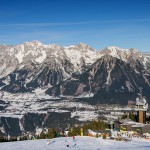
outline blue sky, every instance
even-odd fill
[[[102,49],[107,46],[116,46],[124,48],[136,48],[142,51],[150,51],[150,0],[0,0],[0,43],[7,44],[15,44],[22,43],[26,41],[38,40],[46,44],[55,43],[64,46],[75,44],[82,42],[87,44],[97,49]]]

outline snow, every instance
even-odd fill
[[[86,64],[90,64],[95,62],[97,59],[101,57],[100,53],[99,56],[96,51],[96,50],[93,51],[89,49],[90,47],[86,45],[81,43],[80,45],[82,46],[82,49],[80,49],[76,46],[72,46],[64,47],[66,49],[64,49],[68,57],[71,61],[72,64],[74,64],[76,69],[78,68],[78,64],[80,64],[80,58],[82,58],[83,57],[85,61]]]
[[[62,98],[65,100],[58,100],[62,97],[56,97],[50,96],[44,93],[45,91],[45,89],[38,88],[33,92],[35,93],[13,94],[11,94],[7,92],[0,93],[0,95],[3,95],[2,100],[4,100],[7,104],[8,102],[6,109],[5,107],[5,111],[0,111],[0,117],[3,116],[7,117],[20,118],[18,119],[22,118],[23,115],[28,112],[41,113],[47,114],[47,111],[49,111],[61,113],[68,112],[67,110],[66,112],[66,108],[75,108],[77,109],[71,112],[71,117],[78,116],[79,116],[78,120],[83,121],[91,120],[93,119],[97,119],[98,115],[99,114],[95,112],[95,107],[86,103],[76,102],[72,100],[64,99],[66,97]],[[72,97],[67,97],[70,99],[72,99]],[[91,92],[91,96],[93,95]],[[89,97],[89,94],[85,94],[88,95]],[[82,109],[83,107],[83,111]]]
[[[18,115],[16,115],[11,113],[0,113],[0,117],[3,116],[1,117],[5,117],[18,118],[20,119],[24,116],[20,114]]]
[[[4,69],[0,75],[0,79],[1,78],[7,75],[15,70],[15,66],[12,65],[12,66],[5,65],[8,66]],[[0,69],[1,71],[1,67]]]
[[[86,65],[89,65],[93,63],[104,55],[106,55],[107,54],[120,59],[127,62],[128,58],[132,57],[135,59],[142,59],[142,60],[145,66],[148,61],[147,55],[144,55],[140,53],[135,49],[124,49],[114,46],[107,47],[103,50],[100,52],[83,43],[81,43],[78,45],[73,45],[64,47],[54,44],[52,44],[46,45],[38,41],[32,41],[30,42],[24,42],[26,43],[15,45],[17,46],[8,47],[2,59],[8,58],[11,62],[16,62],[15,58],[16,59],[18,60],[18,64],[13,65],[13,67],[10,67],[6,69],[5,68],[12,65],[7,62],[8,61],[4,61],[5,63],[0,68],[0,76],[3,77],[7,75],[16,69],[22,69],[29,60],[33,60],[32,61],[40,64],[44,62],[45,59],[49,57],[49,58],[54,57],[56,62],[60,64],[60,58],[63,59],[68,59],[74,66],[74,71],[81,71],[81,67],[82,63],[80,62],[82,58]],[[69,74],[63,74],[66,78],[70,77]],[[20,68],[18,65],[19,64]],[[108,79],[109,81],[109,76]],[[109,82],[108,80],[107,83]]]
[[[1,65],[3,65],[1,66],[0,67],[0,74],[2,74],[3,70],[7,67],[5,62],[2,64],[4,65],[0,64]]]
[[[69,48],[74,48],[74,45],[69,45],[71,46],[65,46],[64,48],[68,49]]]
[[[3,79],[3,84],[4,82],[7,86],[10,82],[10,77],[8,76],[4,81]]]
[[[95,96],[94,95],[94,93],[90,92],[92,93],[88,92],[84,92],[84,93],[78,96],[75,97],[78,98],[87,98]]]
[[[123,60],[124,62],[128,62],[128,59],[129,61],[131,57],[134,59],[141,59],[139,60],[143,59],[143,55],[137,50],[133,48],[129,49],[125,49],[114,46],[111,46],[107,47],[100,52],[102,56],[103,55],[107,55],[106,54],[117,58]],[[142,61],[143,63],[143,60]]]
[[[33,57],[33,59],[37,62],[42,63],[46,57],[46,52],[42,50],[44,49],[42,48],[45,48],[45,45],[38,41],[34,41],[30,42],[26,42],[22,44],[17,45],[10,49],[9,51],[10,53],[8,54],[12,55],[16,55],[15,56],[17,59],[19,63],[19,64],[23,63],[24,58],[28,55],[34,56]],[[28,48],[25,47],[28,46]]]
[[[25,44],[34,46],[35,45],[39,46],[43,45],[40,41],[36,40],[34,40],[30,42],[25,42]]]
[[[144,124],[137,124],[135,125],[131,126],[133,127],[144,127],[146,125]]]
[[[24,132],[24,128],[20,121],[19,122],[19,126],[22,132]]]
[[[41,63],[43,62],[46,57],[46,52],[44,51],[42,51],[42,56],[35,59],[36,62]]]
[[[63,76],[65,79],[64,80],[70,77],[70,75],[63,69],[65,68],[61,68],[63,71]]]
[[[128,55],[129,51],[128,49],[124,49],[114,46],[108,46],[110,47],[106,47],[103,51],[102,49],[101,53],[104,54],[102,53],[110,55],[119,59],[122,59],[123,61],[127,61],[126,55]]]
[[[71,112],[71,117],[79,116],[78,120],[81,121],[91,121],[95,119],[97,119],[98,115],[98,114],[94,112],[96,111],[76,111],[72,113]]]
[[[23,59],[23,55],[21,51],[20,51],[15,55],[19,62],[20,63],[22,63]]]
[[[110,84],[111,80],[111,76],[110,78],[111,72],[113,69],[110,69],[108,72],[108,74],[106,84]]]
[[[70,112],[66,110],[53,109],[49,109],[48,112],[55,112],[59,113]]]
[[[46,139],[42,140],[31,140],[15,142],[11,142],[1,143],[0,145],[2,150],[25,150],[29,150],[27,149],[34,150],[65,150],[69,149],[74,150],[114,150],[118,149],[123,150],[149,150],[150,148],[150,144],[149,140],[139,139],[135,138],[131,141],[126,141],[128,142],[122,141],[109,140],[107,139],[105,140],[100,138],[90,137],[82,136],[84,137],[77,136],[76,138],[75,136],[75,141],[73,141],[72,137],[64,137],[52,139],[50,139],[50,143],[49,145],[47,144],[48,142]],[[68,143],[69,147],[66,146]]]
[[[45,89],[38,88],[33,92],[35,93],[26,93],[20,94],[22,93],[15,94],[11,94],[7,92],[0,92],[0,95],[3,97],[0,99],[6,102],[6,106],[5,111],[0,111],[0,116],[17,118],[21,119],[25,113],[38,113],[47,114],[47,111],[50,111],[64,113],[68,108],[72,108],[71,115],[72,118],[76,116],[78,116],[76,118],[80,121],[86,121],[99,118],[98,117],[98,112],[106,110],[108,112],[113,112],[109,115],[105,114],[104,116],[108,118],[112,118],[116,119],[124,113],[121,113],[125,110],[131,110],[131,108],[125,107],[104,106],[95,106],[88,104],[84,102],[78,102],[73,100],[74,97],[69,97],[69,96],[65,99],[62,94],[61,97],[55,97],[45,94]],[[85,96],[89,97],[89,93],[85,93],[82,97]],[[90,96],[94,96],[92,92]],[[58,100],[62,98],[64,100]],[[120,112],[115,112],[115,111],[119,111]]]

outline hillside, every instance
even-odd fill
[[[121,60],[121,59],[116,58],[109,55],[104,55],[92,65],[91,66],[88,70],[83,73],[79,75],[77,75],[47,90],[46,93],[52,95],[56,94],[57,96],[60,95],[74,95],[72,96],[83,98],[80,95],[88,94],[90,99],[92,97],[97,102],[107,103],[114,102],[114,103],[127,104],[128,99],[135,99],[140,91],[141,86],[143,90],[143,94],[149,98],[150,86],[150,73],[144,69],[143,65],[138,60],[130,62],[131,63],[127,62]]]
[[[79,150],[114,150],[118,149],[125,150],[149,150],[150,146],[150,144],[148,140],[137,139],[133,139],[132,141],[125,142],[121,141],[107,140],[103,140],[99,138],[98,139],[93,137],[76,137],[76,141],[74,142],[73,142],[71,137],[66,138],[66,137],[63,138],[51,139],[51,144],[47,145],[47,140],[37,140],[33,141],[27,140],[29,141],[13,142],[1,143],[0,145],[2,150],[19,150],[21,149],[26,150],[30,149],[31,150],[65,150],[69,149],[74,150],[78,149]],[[66,145],[66,139],[69,146],[68,148]]]

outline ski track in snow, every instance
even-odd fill
[[[12,142],[2,143],[0,144],[1,150],[65,150],[69,149],[74,150],[118,150],[149,150],[150,148],[150,142],[149,140],[137,139],[135,138],[131,141],[126,142],[122,141],[106,140],[100,139],[102,138],[86,137],[87,136],[81,137],[77,136],[76,139],[78,140],[74,141],[71,137],[65,137],[53,139],[50,139],[50,144],[48,145],[46,139],[42,140],[36,140],[32,141],[30,140],[26,141]],[[66,146],[66,140],[68,145],[69,143],[69,147]]]

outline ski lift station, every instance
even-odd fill
[[[145,98],[143,97],[141,96],[143,95],[139,95],[139,96],[136,100],[135,112],[136,111],[137,111],[137,115],[139,123],[144,123],[145,125],[146,121],[146,112],[148,108],[148,104]]]

